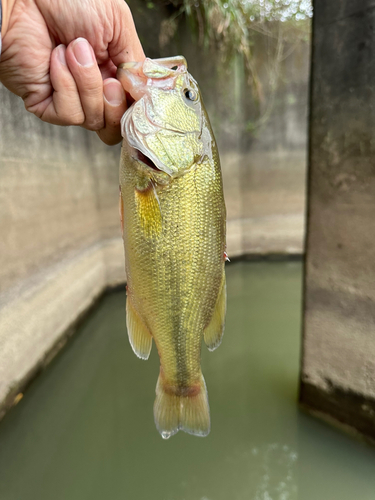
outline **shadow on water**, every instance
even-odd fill
[[[212,354],[202,348],[202,364],[209,392],[212,421],[211,435],[203,439],[180,433],[168,441],[163,441],[154,427],[152,409],[158,370],[158,359],[155,347],[148,362],[139,361],[131,351],[125,332],[125,293],[112,293],[103,300],[62,353],[32,385],[19,405],[10,412],[0,425],[0,500],[121,500],[125,499],[138,500],[311,500],[373,500],[375,493],[375,454],[373,450],[300,413],[296,405],[299,362],[301,291],[301,263],[232,263],[227,269],[228,307],[226,332],[222,346]]]

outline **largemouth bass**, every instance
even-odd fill
[[[154,416],[156,426],[165,440],[180,430],[199,436],[206,436],[210,430],[210,418],[207,391],[200,364],[202,336],[209,350],[214,350],[220,344],[223,333],[226,307],[225,258],[225,232],[226,216],[218,151],[197,83],[188,72],[185,58],[180,57],[155,60],[147,59],[141,63],[126,63],[119,67],[117,77],[136,101],[124,115],[121,122],[123,139],[120,169],[120,207],[122,216],[127,278],[127,327],[130,343],[136,355],[143,359],[148,359],[154,339],[160,358],[160,375],[157,383]]]

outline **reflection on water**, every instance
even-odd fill
[[[298,412],[296,404],[298,380],[301,291],[301,265],[297,263],[235,263],[227,267],[228,307],[226,333],[221,347],[212,353],[202,348],[202,365],[209,392],[212,422],[211,434],[205,439],[179,433],[168,441],[163,440],[154,427],[152,409],[158,370],[158,358],[154,348],[149,362],[141,361],[134,356],[128,343],[125,330],[124,293],[113,293],[105,298],[62,353],[32,385],[20,403],[0,424],[0,500],[254,500],[375,500],[375,451]]]

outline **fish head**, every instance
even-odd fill
[[[188,72],[186,61],[182,56],[172,58],[151,60],[147,58],[142,62],[121,64],[118,69],[117,76],[126,91],[132,96],[135,101],[131,107],[125,112],[121,122],[122,135],[126,140],[135,158],[173,177],[178,176],[189,170],[193,165],[202,161],[205,156],[211,156],[211,135],[198,84]]]

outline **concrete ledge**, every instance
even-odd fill
[[[33,277],[32,282],[23,285],[23,292],[19,295],[14,289],[8,293],[6,302],[1,310],[0,323],[0,419],[13,403],[15,397],[28,383],[33,376],[52,359],[53,355],[61,349],[72,331],[72,325],[89,309],[108,286],[113,286],[125,282],[123,247],[120,237],[102,242],[47,269],[37,277]]]
[[[290,214],[276,215],[229,220],[227,223],[227,250],[230,258],[248,255],[262,256],[273,255],[302,255],[304,251],[303,245],[304,225],[304,216],[301,212],[300,214]]]

